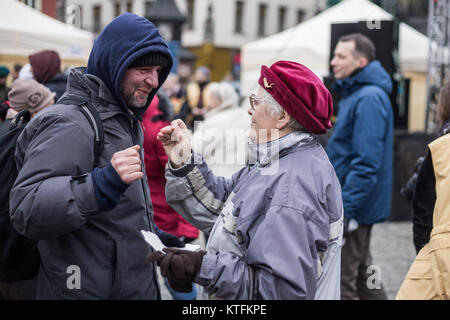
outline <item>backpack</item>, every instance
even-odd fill
[[[34,278],[37,274],[39,270],[40,258],[37,246],[38,241],[33,239],[26,238],[16,231],[11,223],[9,208],[9,203],[10,191],[18,174],[14,156],[17,140],[19,136],[32,117],[27,109],[17,114],[8,131],[0,136],[0,282],[14,282]],[[98,166],[100,156],[104,147],[104,135],[102,123],[97,111],[93,105],[75,96],[65,96],[58,101],[57,104],[76,105],[80,106],[80,111],[84,114],[94,131],[95,136],[94,147],[94,167]]]

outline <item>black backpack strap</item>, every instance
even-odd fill
[[[17,114],[11,122],[10,130],[11,129],[16,128],[20,121],[21,120],[22,120],[22,124],[26,124],[30,121],[31,117],[29,110],[22,110]]]
[[[102,122],[97,110],[90,101],[86,101],[80,97],[72,96],[65,96],[58,100],[57,104],[76,105],[80,107],[80,110],[86,118],[90,124],[94,132],[95,137],[94,144],[94,167],[97,167],[99,163],[99,159],[104,149],[104,131]]]

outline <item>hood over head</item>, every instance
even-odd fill
[[[133,112],[141,117],[149,105],[158,90],[167,77],[172,67],[173,61],[167,43],[164,41],[155,25],[148,20],[135,14],[129,13],[124,13],[116,18],[105,27],[95,42],[89,58],[86,73],[94,75],[101,79],[116,99],[122,109],[128,113],[129,108],[126,104],[122,96],[122,81],[125,70],[129,68],[137,59],[153,53],[166,56],[168,61],[162,68],[159,74],[158,82],[158,88],[151,91],[148,97],[147,102],[144,108],[132,108]]]
[[[40,83],[44,84],[50,80],[56,75],[61,72],[61,62],[59,54],[55,51],[51,50],[44,50],[31,55],[29,57],[30,64],[32,68],[32,72],[35,80]]]

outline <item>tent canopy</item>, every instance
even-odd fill
[[[2,0],[0,3],[0,54],[10,55],[27,56],[38,51],[49,49],[57,51],[60,55],[62,59],[80,60],[87,61],[92,47],[94,38],[92,33],[82,30],[54,19],[16,0]]]
[[[376,21],[392,20],[393,16],[368,0],[345,0],[340,3],[324,11],[318,15],[294,27],[274,35],[244,45],[241,49],[242,64],[241,69],[241,86],[244,93],[252,89],[258,79],[261,65],[270,65],[279,60],[292,60],[303,64],[309,68],[321,78],[329,74],[329,60],[331,29],[331,25],[337,23],[350,23],[362,21],[367,21],[376,26]],[[404,23],[400,23],[399,32],[399,53],[400,71],[426,72],[427,68],[428,50],[429,42],[427,37]]]

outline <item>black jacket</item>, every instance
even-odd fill
[[[430,236],[433,225],[433,215],[436,198],[435,185],[435,175],[433,166],[431,153],[430,153],[429,148],[425,157],[420,167],[417,178],[417,182],[414,190],[412,202],[413,216],[413,240],[417,252],[419,252],[426,243],[430,240]],[[448,120],[440,130],[438,136],[439,137],[450,132],[450,120]]]
[[[66,90],[68,76],[67,75],[63,73],[58,73],[60,74],[55,75],[52,79],[45,83],[44,84],[50,91],[55,92],[55,103],[61,97]]]

